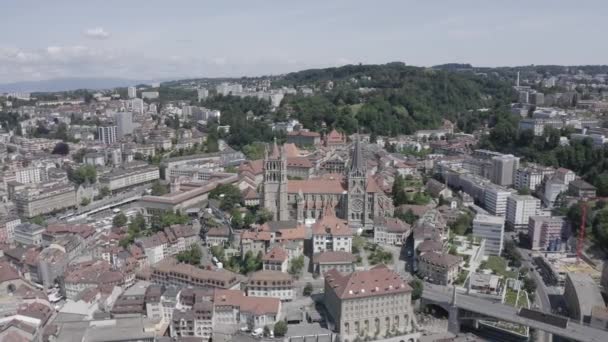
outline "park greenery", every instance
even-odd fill
[[[72,169],[68,169],[68,178],[75,183],[79,185],[84,183],[93,184],[97,181],[97,171],[95,167],[91,165],[84,165],[74,170]]]
[[[296,276],[297,276],[301,273],[304,268],[305,264],[303,255],[299,255],[301,256],[295,258],[289,262],[288,271],[291,275]]]
[[[200,263],[202,254],[199,246],[195,245],[191,245],[190,248],[177,254],[176,258],[179,262],[186,263],[193,265],[199,265]]]
[[[220,201],[220,209],[227,211],[231,211],[236,205],[240,205],[243,203],[243,199],[242,195],[240,191],[236,186],[229,184],[220,184],[214,189],[209,193],[209,198],[214,199]]]

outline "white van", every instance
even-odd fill
[[[262,336],[263,332],[263,328],[257,328],[253,330],[252,335],[254,337],[258,337]]]

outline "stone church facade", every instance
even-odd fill
[[[361,149],[360,142],[356,139],[351,155],[351,163],[345,174],[326,174],[322,176],[305,180],[287,180],[287,164],[284,151],[275,144],[270,154],[266,154],[264,160],[264,178],[261,204],[274,214],[273,220],[295,220],[302,222],[320,219],[328,205],[333,207],[337,217],[347,220],[350,228],[358,228],[373,229],[374,217],[387,216],[392,216],[393,212],[392,200],[378,186],[371,176],[367,175],[366,164]]]

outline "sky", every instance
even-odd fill
[[[421,0],[417,1],[401,0],[334,0],[279,1],[269,0],[128,0],[85,1],[81,0],[3,0],[0,24],[0,83],[79,77],[109,77],[144,80],[208,77],[232,77],[277,74],[306,69],[360,63],[383,63],[401,61],[409,65],[428,66],[451,62],[470,63],[476,66],[510,66],[536,64],[560,64],[564,65],[607,64],[608,48],[606,41],[608,0],[575,1],[555,0]]]

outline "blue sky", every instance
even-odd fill
[[[317,1],[232,0],[226,1],[187,0],[107,0],[98,2],[77,0],[3,0],[0,27],[0,83],[68,77],[116,77],[140,79],[258,75],[281,73],[315,67],[335,66],[351,63],[382,63],[399,60],[411,65],[427,66],[450,62],[460,62],[483,66],[542,64],[606,64],[608,53],[606,38],[608,1],[581,1],[544,0],[524,1],[473,0]]]

